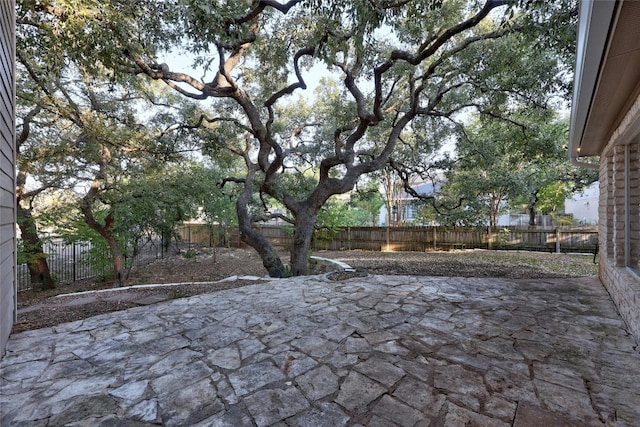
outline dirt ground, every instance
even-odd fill
[[[45,327],[163,300],[192,296],[198,294],[260,283],[260,281],[243,279],[213,283],[234,276],[251,276],[264,277],[265,270],[260,259],[252,249],[200,248],[191,257],[176,256],[132,269],[127,285],[160,284],[180,284],[171,286],[89,293],[85,291],[111,289],[113,284],[88,280],[66,285],[59,285],[53,290],[36,292],[25,291],[18,293],[18,321],[14,326],[14,332]],[[374,274],[428,275],[437,276],[531,278],[588,276],[597,274],[597,267],[590,256],[523,252],[466,251],[417,253],[353,251],[339,252],[319,251],[313,255],[344,261],[356,269],[359,275]],[[348,279],[348,275],[335,275],[335,280]]]

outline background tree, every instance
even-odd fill
[[[62,69],[46,66],[48,59],[41,53],[45,50],[35,23],[25,27],[18,22],[16,38],[17,69],[16,82],[16,127],[18,132],[16,140],[17,169],[16,190],[17,222],[21,232],[20,246],[28,266],[33,290],[48,289],[55,287],[43,249],[44,245],[34,213],[34,204],[42,193],[54,188],[60,188],[62,184],[61,173],[53,164],[60,164],[64,156],[65,148],[61,140],[59,130],[55,125],[57,117],[46,108],[48,93],[44,90],[42,82],[50,78],[59,78]],[[36,67],[44,71],[39,75],[28,72]],[[39,180],[34,180],[32,176],[38,176]]]
[[[391,167],[385,167],[381,173],[381,182],[384,194],[386,212],[387,214],[386,223],[390,226],[398,226],[406,221],[405,217],[406,209],[410,199],[405,191],[405,184],[402,180]],[[418,177],[414,175],[407,180],[408,185],[413,187]]]
[[[474,225],[484,222],[491,227],[496,227],[501,210],[506,207],[507,202],[526,192],[526,177],[530,172],[531,159],[527,157],[524,149],[526,145],[523,141],[523,128],[501,119],[486,118],[477,120],[473,125],[467,127],[457,143],[457,151],[458,159],[453,168],[446,175],[444,190],[452,199],[456,197],[464,201],[460,208],[463,214],[465,225]]]
[[[353,210],[359,212],[358,217],[358,221],[347,225],[358,226],[377,226],[381,207],[385,204],[379,190],[379,183],[374,179],[359,182],[355,190],[350,193],[350,204]]]
[[[557,181],[541,188],[537,195],[537,205],[539,210],[542,214],[551,215],[552,218],[557,218],[559,214],[565,213],[564,210],[564,206],[566,199],[570,197],[573,193],[571,186],[565,182]]]
[[[130,70],[163,82],[186,97],[198,100],[212,99],[208,123],[217,123],[226,137],[226,146],[243,160],[246,170],[243,176],[232,176],[224,182],[240,185],[236,208],[242,239],[257,250],[271,276],[285,275],[285,267],[267,239],[252,228],[253,221],[270,215],[269,206],[282,204],[296,228],[291,256],[291,274],[304,274],[307,270],[307,255],[320,208],[333,196],[351,191],[361,176],[384,168],[405,135],[425,135],[433,121],[450,121],[469,108],[497,117],[505,113],[498,108],[518,99],[543,104],[542,99],[565,83],[553,44],[571,26],[575,10],[574,2],[511,2],[494,0],[470,3],[466,1],[419,1],[399,2],[291,0],[285,3],[266,1],[207,3],[191,0],[181,0],[176,3],[112,2],[96,6],[89,3],[81,15],[63,4],[47,3],[38,11],[64,23],[65,31],[83,35],[73,56],[82,59],[96,54],[100,65],[119,72]],[[306,90],[311,70],[339,77],[334,86],[324,85],[311,103],[312,107],[291,118],[284,113],[291,100],[290,94]],[[298,173],[303,162],[318,171],[315,183],[303,194],[296,195],[284,184],[284,176]],[[162,60],[170,49],[187,49],[195,58],[194,64],[204,71],[192,75],[177,71],[177,64]],[[252,200],[261,200],[261,215],[250,205]],[[426,145],[433,141],[427,135],[414,143]]]
[[[104,239],[109,249],[116,284],[123,285],[125,278],[125,255],[134,255],[138,238],[143,234],[173,230],[175,224],[197,211],[196,200],[203,206],[205,197],[215,189],[208,186],[208,192],[202,191],[202,176],[189,175],[190,167],[184,167],[185,155],[202,145],[198,135],[184,124],[190,120],[194,109],[179,95],[166,96],[163,86],[125,75],[117,79],[93,57],[80,55],[70,50],[76,43],[70,39],[78,35],[68,29],[83,28],[87,20],[73,15],[64,15],[66,4],[24,1],[18,5],[17,50],[19,78],[18,93],[20,118],[18,200],[22,202],[19,212],[25,251],[30,251],[29,262],[33,280],[50,280],[50,275],[42,273],[46,267],[46,254],[43,254],[32,209],[35,195],[49,193],[54,189],[69,189],[75,194],[64,207],[67,211],[77,211],[93,234],[67,228],[67,239],[74,235]],[[43,19],[47,12],[62,13],[59,20]],[[162,175],[173,176],[173,181],[159,179]],[[49,222],[59,229],[61,220]],[[87,10],[81,8],[72,12],[81,14]]]
[[[593,169],[579,168],[567,163],[567,156],[566,145],[569,129],[568,119],[561,119],[555,116],[551,116],[547,120],[530,125],[527,130],[528,144],[537,150],[530,150],[525,154],[533,160],[529,168],[529,172],[526,177],[526,192],[522,196],[526,201],[526,210],[529,215],[529,226],[535,226],[538,210],[544,214],[555,213],[564,208],[564,200],[572,194],[583,190],[599,178],[597,170]]]
[[[322,208],[318,215],[318,225],[320,230],[344,227],[372,226],[376,225],[380,210],[384,203],[377,184],[374,180],[363,183],[359,184],[358,187],[344,197],[330,199]]]
[[[43,249],[44,243],[40,235],[33,211],[34,199],[41,193],[52,187],[55,183],[42,183],[35,188],[27,189],[27,181],[30,172],[37,161],[53,153],[44,148],[52,145],[44,145],[40,147],[35,147],[29,143],[35,139],[31,133],[32,124],[41,110],[39,106],[33,104],[30,110],[25,111],[19,101],[18,109],[21,121],[17,124],[18,134],[16,141],[16,155],[19,168],[17,172],[16,189],[17,222],[21,232],[21,251],[24,255],[30,274],[32,289],[39,289],[43,290],[55,288],[55,284],[50,272],[46,256]]]
[[[160,235],[165,251],[169,250],[172,239],[177,239],[177,227],[186,221],[202,217],[210,223],[215,222],[228,224],[233,208],[232,195],[223,194],[221,188],[209,184],[223,179],[223,171],[216,167],[187,161],[168,165],[157,165],[155,169],[147,168],[143,171],[145,175],[127,180],[118,191],[109,195],[108,204],[113,207],[117,219],[116,230],[120,241],[127,244],[129,258],[136,256],[141,244],[155,242]]]
[[[465,224],[487,224],[492,227],[497,226],[498,217],[503,209],[524,204],[529,217],[529,225],[534,226],[541,195],[548,194],[543,190],[561,183],[569,193],[582,189],[598,178],[593,171],[580,170],[567,164],[565,144],[568,128],[567,120],[558,120],[553,110],[523,108],[512,112],[508,119],[489,117],[479,118],[460,135],[457,145],[458,159],[447,174],[444,192],[448,198],[464,200],[457,216]]]

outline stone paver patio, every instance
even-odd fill
[[[640,426],[640,355],[605,290],[596,279],[513,280],[392,276],[372,276],[335,282],[319,276],[281,280],[141,307],[11,336],[0,370],[1,426],[133,426],[156,425],[179,426],[517,426]]]

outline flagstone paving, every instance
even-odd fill
[[[640,426],[640,355],[603,286],[595,279],[516,280],[394,276],[372,276],[335,282],[321,276],[286,279],[159,303],[11,336],[0,369],[0,425],[5,426],[151,426],[501,426]]]

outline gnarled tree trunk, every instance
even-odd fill
[[[106,217],[104,225],[99,223],[95,218],[89,204],[85,201],[81,207],[85,222],[89,227],[101,235],[105,240],[109,248],[113,261],[114,275],[113,273],[114,285],[120,287],[125,285],[124,256],[116,239],[111,229],[113,222],[113,218],[111,213]]]
[[[21,232],[21,238],[23,242],[23,250],[26,256],[33,291],[39,289],[44,290],[56,288],[51,276],[42,241],[39,236],[37,226],[32,214],[31,198],[46,188],[44,187],[32,192],[31,196],[27,196],[26,183],[31,163],[21,156],[21,148],[29,136],[32,122],[41,110],[41,106],[35,106],[23,119],[22,130],[16,139],[16,146],[19,162],[19,167],[16,179],[16,192],[17,222]],[[29,203],[29,207],[25,208],[21,205],[22,200]]]
[[[255,165],[248,164],[248,170],[243,189],[236,202],[236,212],[238,220],[239,230],[241,240],[255,249],[263,261],[263,265],[271,277],[279,278],[286,275],[286,269],[281,260],[277,252],[269,240],[260,233],[252,228],[252,218],[248,208],[249,202],[253,193],[253,180],[256,169]]]
[[[20,228],[23,245],[23,250],[26,256],[28,269],[30,274],[32,290],[46,290],[55,288],[54,282],[51,276],[46,256],[43,250],[43,243],[39,236],[35,222],[30,209],[22,207],[18,200],[17,207],[17,220]]]
[[[92,210],[92,205],[101,191],[101,186],[103,181],[107,175],[107,166],[111,155],[106,145],[102,145],[99,161],[98,160],[99,169],[94,179],[88,192],[80,201],[80,210],[87,225],[103,237],[106,241],[109,247],[113,260],[115,286],[124,286],[125,282],[124,261],[124,257],[116,238],[111,229],[114,222],[113,212],[109,212],[105,219],[103,224],[97,221]]]
[[[314,230],[317,218],[317,213],[314,213],[312,208],[306,208],[299,211],[296,217],[295,231],[291,253],[291,273],[295,276],[304,275],[308,274],[308,259]]]
[[[539,199],[538,195],[539,191],[537,189],[532,195],[532,197],[529,202],[528,206],[529,216],[529,226],[535,226],[536,224],[536,206]]]
[[[109,219],[110,215],[109,215],[104,226],[99,223],[91,216],[92,220],[87,220],[85,215],[85,221],[92,229],[100,234],[106,241],[112,257],[113,271],[114,286],[121,287],[125,285],[126,278],[124,266],[124,256],[115,235],[111,232],[110,228],[111,228]]]
[[[114,284],[120,287],[125,285],[124,257],[119,245],[112,232],[107,232],[108,236],[103,234],[103,236],[107,241],[111,253],[113,258],[114,276]]]

